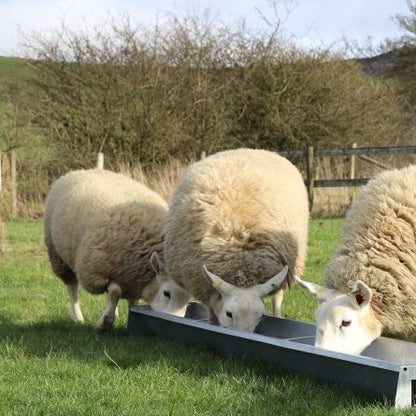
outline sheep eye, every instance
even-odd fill
[[[347,327],[351,325],[351,320],[342,320],[341,326],[343,327]]]
[[[226,311],[226,316],[232,319],[233,316],[231,311]]]
[[[163,293],[165,297],[167,297],[169,300],[171,297],[171,293],[169,291],[165,290]]]

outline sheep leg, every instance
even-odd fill
[[[81,311],[80,305],[78,297],[78,281],[77,283],[76,281],[69,284],[67,284],[67,289],[70,301],[71,307],[71,313],[72,319],[76,322],[83,323],[84,321],[83,315]]]
[[[115,312],[117,307],[118,302],[122,294],[122,291],[119,285],[113,282],[109,284],[107,291],[107,305],[105,310],[103,314],[98,321],[95,327],[100,330],[105,330],[110,328],[113,324],[115,316]]]
[[[275,293],[272,295],[271,295],[273,314],[273,316],[278,317],[282,316],[281,315],[281,308],[284,294],[284,290],[282,289],[281,289]]]
[[[128,306],[129,308],[135,306],[139,305],[138,304],[138,299],[129,299],[128,302]]]

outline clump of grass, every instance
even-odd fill
[[[137,165],[133,168],[130,168],[124,165],[119,165],[120,172],[146,185],[163,197],[167,201],[169,201],[173,191],[178,181],[186,167],[186,165],[175,159],[171,159],[169,162],[163,165],[156,165],[146,173],[141,165]]]

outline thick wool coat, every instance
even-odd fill
[[[208,305],[216,295],[216,291],[202,273],[203,265],[229,283],[242,287],[247,287],[264,282],[279,272],[287,263],[289,267],[289,283],[295,274],[302,275],[305,266],[309,213],[306,189],[300,172],[290,161],[270,151],[249,149],[236,149],[217,153],[189,166],[184,173],[172,197],[166,221],[164,253],[167,271],[174,280],[198,299]]]
[[[347,293],[353,286],[355,281],[361,280],[372,289],[371,307],[377,320],[382,324],[383,333],[402,337],[409,337],[416,334],[416,164],[408,167],[383,172],[368,183],[357,195],[347,214],[340,244],[326,268],[326,286]]]
[[[162,255],[162,231],[167,210],[167,204],[162,197],[142,184],[121,174],[104,170],[93,169],[73,171],[60,178],[52,185],[46,201],[44,219],[44,237],[52,267],[55,273],[67,284],[78,280],[85,289],[91,293],[103,293],[110,282],[115,282],[122,288],[122,298],[139,299],[145,286],[153,281],[155,274],[150,265],[149,259],[154,250]]]

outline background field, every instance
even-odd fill
[[[263,415],[390,415],[397,414],[391,406],[367,396],[350,391],[340,386],[320,384],[310,379],[268,368],[255,360],[239,360],[225,359],[208,350],[150,337],[129,336],[126,331],[127,307],[124,301],[120,304],[120,317],[111,333],[98,333],[93,327],[105,304],[105,296],[93,296],[81,290],[81,300],[86,324],[75,325],[69,318],[69,303],[64,285],[51,272],[42,239],[42,220],[19,220],[8,222],[6,230],[8,243],[7,250],[0,259],[0,415],[7,415]],[[306,278],[322,283],[323,268],[339,239],[339,233],[343,222],[342,218],[312,219],[310,226],[309,255]],[[312,321],[316,301],[295,286],[286,297],[284,303],[284,314],[290,318]],[[400,414],[411,414],[410,410]]]

